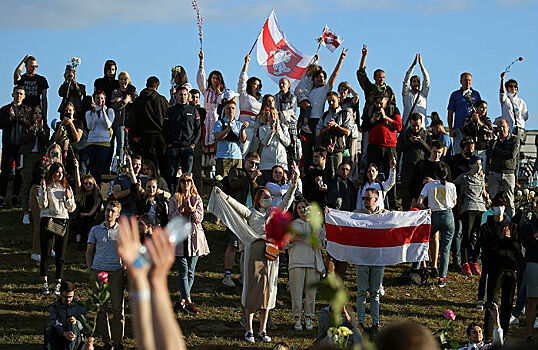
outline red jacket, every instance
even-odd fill
[[[369,132],[368,136],[369,144],[392,147],[396,147],[397,141],[397,134],[402,128],[402,122],[400,112],[397,107],[393,105],[390,105],[385,108],[385,114],[394,121],[390,122],[386,122],[388,121],[371,123],[371,118],[373,114],[373,106],[371,106],[366,117],[361,126],[362,130]]]

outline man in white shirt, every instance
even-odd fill
[[[500,96],[500,101],[502,112],[502,118],[508,121],[509,125],[509,132],[516,135],[521,138],[525,130],[525,123],[528,118],[528,110],[525,101],[518,96],[518,84],[516,80],[512,79],[508,80],[505,84],[505,76],[506,72],[501,73]]]
[[[430,77],[428,72],[425,68],[422,61],[421,54],[417,54],[411,66],[405,76],[403,83],[402,93],[404,108],[402,121],[404,131],[408,125],[408,117],[415,112],[423,115],[422,125],[426,125],[426,120],[427,96],[429,91],[430,81]],[[420,66],[424,80],[421,90],[420,77],[416,75],[412,75],[418,60]]]
[[[498,306],[494,302],[489,306],[488,310],[492,316],[495,324],[493,332],[493,343],[485,343],[484,340],[483,330],[480,324],[473,322],[469,324],[466,330],[467,335],[468,339],[468,343],[463,346],[457,350],[484,350],[492,348],[497,345],[503,346],[503,330],[500,326],[500,322]]]

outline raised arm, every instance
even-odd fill
[[[505,78],[506,72],[502,72],[500,76],[501,76],[500,87],[500,92],[501,94],[505,94],[506,93],[505,86]]]
[[[426,98],[427,94],[428,96],[430,84],[430,79],[429,72],[428,72],[423,64],[421,56],[421,54],[418,54],[419,60],[419,65],[420,65],[423,77],[422,92]]]
[[[244,64],[240,74],[238,86],[238,92],[239,94],[244,93],[246,92],[247,86],[246,81],[247,83],[248,75],[248,70],[250,59],[250,54],[246,56],[245,55]]]
[[[14,74],[14,84],[16,84],[21,78],[21,76],[22,70],[29,56],[28,53],[19,64],[16,68]]]
[[[206,76],[204,68],[204,54],[202,50],[200,50],[199,57],[199,68],[197,74],[197,83],[200,91],[202,95],[205,95],[205,93],[208,87],[207,84]]]
[[[327,83],[332,87],[332,85],[333,87],[335,82],[342,64],[345,57],[346,57],[348,49],[343,49],[338,61]]]
[[[410,83],[411,77],[413,73],[415,67],[417,63],[418,58],[418,54],[417,54],[414,59],[414,60],[412,64],[406,73],[405,77],[404,78],[402,90],[402,95],[406,96],[405,95],[410,89]]]
[[[299,178],[299,169],[295,161],[292,167],[291,184],[283,198],[282,202],[280,203],[279,208],[284,211],[287,211],[290,207],[292,205],[295,193],[297,187],[297,183]]]

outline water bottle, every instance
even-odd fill
[[[166,228],[169,233],[169,241],[175,245],[176,244],[186,239],[192,232],[192,226],[191,221],[180,215],[178,215],[169,221],[169,222],[166,226]],[[137,258],[135,259],[134,266],[135,268],[139,268],[146,265],[152,265],[152,261],[151,256],[148,250],[144,244],[139,249]]]

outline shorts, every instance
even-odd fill
[[[230,170],[235,167],[240,168],[242,168],[242,159],[235,159],[217,158],[216,161],[216,174],[224,177],[227,176]]]
[[[230,229],[226,228],[227,240],[229,246],[234,246],[232,247],[238,248],[238,242],[239,242],[238,238]]]

